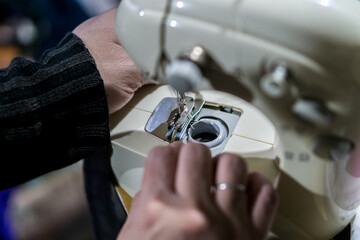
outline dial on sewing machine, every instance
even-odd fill
[[[272,1],[258,0],[166,0],[123,0],[118,9],[117,24],[120,40],[135,63],[145,76],[161,83],[168,83],[181,92],[187,92],[179,107],[177,99],[167,87],[148,87],[141,90],[127,107],[112,118],[112,135],[114,151],[112,165],[120,186],[131,196],[139,189],[144,158],[152,147],[176,140],[190,141],[190,131],[199,121],[200,129],[213,132],[216,136],[205,141],[210,142],[217,139],[222,125],[225,129],[226,137],[216,152],[227,151],[239,154],[245,157],[251,169],[260,171],[271,179],[279,190],[281,203],[272,232],[281,239],[330,239],[353,219],[360,203],[360,176],[356,154],[359,150],[360,116],[358,109],[360,86],[360,2],[353,0],[276,0]],[[218,123],[207,123],[207,118]],[[195,90],[200,94],[188,92]]]

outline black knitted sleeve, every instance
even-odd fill
[[[109,131],[109,116],[103,82],[97,69],[94,60],[81,40],[75,35],[69,32],[57,47],[46,52],[38,63],[22,58],[15,58],[7,68],[0,71],[0,190],[19,184],[48,172],[64,167],[84,158],[101,147],[108,144],[110,140]]]

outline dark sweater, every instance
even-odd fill
[[[22,58],[15,58],[7,69],[0,70],[0,160],[1,164],[0,171],[0,190],[19,184],[48,172],[64,167],[84,158],[110,142],[108,110],[103,82],[97,69],[94,60],[81,40],[73,34],[67,34],[57,47],[46,52],[38,63]]]

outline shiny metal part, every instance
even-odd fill
[[[165,70],[166,82],[176,90],[181,93],[192,91],[198,88],[199,85],[203,78],[201,70],[197,64],[191,61],[187,60],[175,60],[167,65]]]
[[[179,98],[164,98],[158,105],[149,119],[145,127],[145,131],[150,133],[168,142],[172,142],[182,140],[186,136],[186,132],[189,125],[194,118],[201,110],[205,102],[203,100],[195,99],[188,97],[181,97]]]
[[[179,114],[183,111],[186,104],[186,96],[183,94],[185,93],[177,92],[177,100],[179,112]]]
[[[202,67],[205,67],[207,63],[208,64],[210,59],[209,56],[204,48],[200,46],[194,46],[192,47],[183,49],[179,54],[178,59],[187,60],[191,61]]]
[[[350,157],[355,148],[355,144],[350,140],[345,138],[331,135],[327,135],[325,136],[321,136],[317,138],[314,149],[314,153],[320,157],[324,159],[330,159],[336,161],[336,162],[345,161],[349,160]]]
[[[289,83],[289,74],[290,76],[289,70],[286,65],[285,63],[276,66],[268,72],[261,78],[260,85],[261,88],[265,94],[272,98],[281,98],[286,95],[289,90],[290,90]]]
[[[326,103],[322,100],[321,99],[309,98],[298,98],[292,107],[292,112],[298,117],[303,120],[307,121],[307,122],[317,126],[328,126],[333,122],[335,115],[328,107]]]

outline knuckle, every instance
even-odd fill
[[[166,156],[166,148],[162,146],[160,147],[156,147],[150,151],[150,152],[147,158],[147,162],[151,164],[155,164],[160,161],[165,154]]]
[[[137,192],[134,196],[132,200],[132,205],[136,205],[140,203],[142,198],[142,191],[138,191],[140,192]]]
[[[264,185],[266,184],[271,186],[272,188],[272,182],[266,177],[262,173],[255,171],[254,171],[249,174],[252,180],[253,178],[253,181],[256,181],[260,183],[262,184],[260,185]]]
[[[187,143],[184,147],[184,151],[188,153],[195,154],[200,160],[200,158],[204,158],[211,157],[211,153],[209,148],[205,145],[200,143],[196,143],[190,142],[191,143]]]
[[[165,159],[171,159],[176,155],[176,151],[172,148],[167,146],[158,146],[151,150],[146,160],[146,168],[154,170],[155,172],[159,169],[161,169]]]
[[[174,149],[178,152],[184,145],[185,144],[180,141],[175,141],[171,143],[170,142],[169,147],[172,147],[170,148]]]
[[[146,228],[150,229],[162,216],[161,215],[162,211],[164,208],[164,204],[162,200],[155,195],[155,196],[146,199],[143,206],[143,220]]]
[[[185,235],[190,236],[200,236],[208,232],[211,228],[211,224],[209,219],[204,213],[200,211],[195,209],[187,210],[188,211],[184,214],[186,215],[183,227],[181,230]]]
[[[159,158],[164,156],[168,156],[174,153],[174,152],[171,147],[165,146],[158,146],[154,148],[150,151],[148,157],[150,160],[151,161],[155,161]]]
[[[225,168],[230,169],[232,169],[236,171],[239,171],[244,174],[247,172],[247,165],[244,159],[236,155],[227,153],[225,153],[220,156],[220,164],[223,164]]]
[[[155,155],[159,154],[160,152],[161,154],[161,150],[162,151],[164,147],[162,146],[156,146],[158,147],[154,147],[151,151],[150,150],[149,157]]]
[[[186,146],[192,150],[205,151],[209,150],[208,149],[208,147],[203,144],[199,143],[189,142]]]

